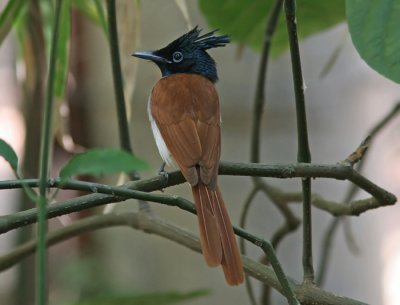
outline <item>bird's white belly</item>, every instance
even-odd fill
[[[151,113],[150,104],[151,106],[151,100],[149,97],[148,106],[148,114],[154,138],[156,142],[157,147],[159,151],[159,153],[164,162],[169,166],[175,166],[175,163],[164,141],[157,125]]]

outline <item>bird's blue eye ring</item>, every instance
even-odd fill
[[[183,59],[183,54],[181,52],[177,51],[173,53],[172,58],[175,63],[178,63],[182,61]]]

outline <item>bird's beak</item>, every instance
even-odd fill
[[[144,59],[154,61],[152,62],[165,63],[170,63],[172,62],[160,56],[154,54],[154,52],[148,51],[143,51],[141,52],[135,52],[131,55],[133,56]]]

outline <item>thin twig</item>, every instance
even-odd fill
[[[352,152],[344,161],[341,162],[345,162],[352,166],[353,166],[357,163],[360,162],[366,153],[369,147],[371,139],[371,137],[369,134],[355,150],[356,151]]]
[[[287,278],[279,261],[277,257],[274,249],[270,242],[253,235],[239,227],[234,227],[234,231],[236,234],[249,241],[263,250],[269,261],[282,288],[282,292],[287,299],[290,305],[300,305]]]
[[[120,144],[121,148],[133,154],[130,138],[128,121],[125,101],[123,79],[120,60],[118,35],[116,13],[115,0],[106,0],[108,15],[107,13],[108,21],[108,32],[110,51],[114,84],[115,98],[117,112],[119,131]],[[136,172],[129,173],[131,180],[136,180],[140,178]]]
[[[261,120],[265,103],[265,88],[269,55],[272,41],[276,28],[282,6],[283,0],[276,0],[268,17],[264,36],[258,73],[255,95],[253,114],[251,138],[251,147],[250,158],[251,162],[257,163],[260,162],[260,140]]]
[[[333,239],[334,235],[337,230],[337,227],[344,218],[343,217],[339,217],[332,220],[325,232],[323,239],[321,254],[319,265],[319,272],[317,278],[317,283],[321,286],[326,276],[329,259],[333,244]],[[369,145],[371,145],[373,140],[383,128],[385,128],[400,112],[400,102],[397,102],[391,110],[380,120],[378,122],[368,133],[369,141]],[[349,187],[343,200],[344,203],[351,201],[360,189],[357,184],[351,184]],[[362,159],[355,165],[356,169],[359,173],[361,171],[366,161],[366,156],[364,155]]]
[[[253,200],[259,189],[255,186],[253,186],[253,188],[245,201],[240,214],[240,218],[239,223],[240,227],[245,228],[246,228],[246,221],[249,210],[250,212],[250,207],[254,200]],[[256,305],[257,303],[254,291],[250,281],[249,275],[245,274],[245,284],[247,292],[250,302],[252,305]],[[246,249],[244,239],[240,239],[239,242],[241,253],[246,254]]]
[[[280,240],[288,233],[296,230],[300,224],[300,220],[296,217],[292,211],[288,206],[284,196],[280,197],[276,195],[277,189],[271,186],[264,181],[260,179],[257,184],[260,190],[269,198],[270,198],[273,203],[285,218],[285,224],[275,233],[276,237],[272,237],[271,242],[276,250]],[[285,230],[286,233],[282,235]],[[278,234],[281,237],[277,237]],[[280,233],[277,232],[280,231]]]
[[[38,237],[37,246],[38,250],[36,271],[37,285],[37,291],[36,300],[38,305],[43,305],[47,304],[47,259],[46,242],[47,220],[47,205],[48,201],[47,194],[47,183],[49,172],[49,168],[51,160],[52,127],[53,107],[54,83],[56,68],[57,49],[59,40],[59,29],[62,6],[62,0],[56,1],[54,20],[51,43],[49,65],[46,98],[44,106],[44,113],[43,117],[40,153],[39,186],[38,211]]]
[[[281,13],[283,0],[276,0],[268,16],[264,34],[260,60],[258,72],[254,103],[253,114],[250,150],[250,161],[256,163],[260,162],[261,124],[263,112],[265,105],[265,89],[269,56],[273,38],[275,33],[280,14]],[[253,305],[256,304],[254,293],[248,278],[246,276],[246,286],[250,300]],[[241,217],[244,223],[246,215],[242,214]],[[252,179],[256,185],[259,178]],[[245,206],[249,207],[251,203],[248,200]],[[252,192],[257,188],[255,187]]]
[[[295,97],[297,122],[298,148],[298,153],[297,158],[298,162],[311,163],[311,155],[308,140],[307,124],[305,102],[304,92],[305,88],[302,72],[299,46],[298,42],[297,33],[296,8],[296,0],[285,0],[285,11],[289,40]],[[302,179],[303,201],[303,261],[304,281],[309,282],[314,282],[314,275],[312,249],[312,230],[311,207],[311,178]]]
[[[254,103],[250,150],[250,161],[256,163],[260,162],[260,145],[261,123],[263,112],[265,105],[265,89],[269,56],[273,38],[275,33],[280,14],[281,13],[283,0],[276,0],[268,16],[264,34],[260,60],[257,78]],[[257,192],[258,186],[257,186],[259,178],[253,178],[255,185],[250,194],[249,200],[247,200],[242,210],[240,223],[244,225],[249,208],[254,197]],[[254,293],[248,278],[246,276],[246,286],[250,300],[253,305],[256,304]],[[244,251],[244,243],[242,247]]]
[[[253,187],[252,191],[249,194],[245,201],[240,214],[241,216],[239,222],[239,226],[243,228],[247,227],[246,226],[246,221],[249,210],[250,212],[250,207],[251,205],[254,201],[253,200],[259,189],[258,187]],[[242,253],[246,254],[246,251],[245,244],[241,238],[240,243],[240,249]]]
[[[223,175],[237,175],[282,178],[294,178],[298,177],[305,178],[332,178],[340,180],[348,180],[355,184],[368,193],[375,197],[380,203],[390,205],[395,203],[397,200],[395,196],[387,191],[381,188],[360,174],[350,166],[343,164],[327,165],[323,165],[304,163],[291,164],[283,165],[273,164],[234,163],[225,161],[220,163],[220,169],[219,173]]]

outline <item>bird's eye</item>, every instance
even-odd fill
[[[182,61],[183,59],[183,54],[181,52],[177,51],[173,53],[172,58],[175,63],[178,63]]]

